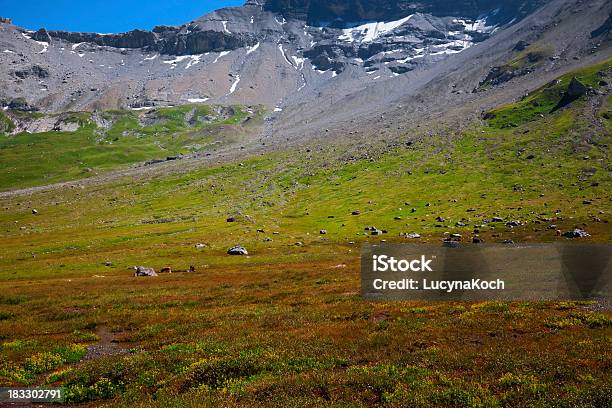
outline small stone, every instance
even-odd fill
[[[358,210],[356,210],[351,213],[354,217],[355,216],[360,215],[362,213]]]
[[[235,217],[228,217],[226,221],[229,223],[232,223],[236,221]]]
[[[38,211],[36,209],[32,209],[32,214],[36,215],[37,213],[38,215]]]
[[[325,235],[327,234],[327,230],[322,229],[321,231],[320,229],[320,233],[321,235]]]
[[[481,238],[477,237],[473,237],[472,243],[473,242],[475,244],[479,244],[484,242]]]

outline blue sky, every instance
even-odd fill
[[[128,31],[136,28],[145,29],[150,29],[157,25],[178,25],[188,22],[213,10],[224,7],[242,5],[244,0],[84,0],[0,0],[0,16],[11,18],[16,25],[33,30],[43,27],[47,29],[107,33]]]

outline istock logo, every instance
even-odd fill
[[[400,259],[399,260],[392,256],[382,255],[373,255],[373,272],[405,272],[409,271],[416,272],[431,272],[433,271],[430,265],[433,261],[433,259],[427,259],[426,255],[421,255],[421,258],[412,260]]]

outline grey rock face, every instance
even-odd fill
[[[264,9],[282,14],[288,18],[302,19],[311,23],[332,22],[352,22],[370,20],[394,20],[414,12],[428,13],[440,16],[457,15],[474,18],[482,14],[483,10],[492,10],[499,7],[500,18],[505,18],[509,15],[520,13],[528,14],[547,0],[508,0],[501,2],[494,0],[423,0],[419,1],[401,0],[267,0],[264,5]]]
[[[8,25],[0,25],[0,76],[4,81],[0,94],[2,101],[24,98],[17,108],[25,110],[37,108],[43,111],[84,110],[154,107],[192,103],[230,104],[235,103],[262,104],[277,113],[297,100],[309,100],[332,89],[342,95],[342,89],[392,80],[396,77],[414,75],[495,35],[513,21],[518,21],[545,0],[424,0],[420,1],[360,0],[248,0],[244,6],[221,9],[179,26],[157,26],[151,31],[138,30],[117,34],[77,33],[41,30],[33,32]]]

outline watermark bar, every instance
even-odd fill
[[[62,388],[30,388],[8,387],[0,387],[0,404],[9,403],[61,403],[64,399],[64,393]]]
[[[361,264],[362,296],[369,300],[465,300],[469,301],[492,300],[586,300],[609,299],[612,292],[611,277],[612,244],[543,244],[507,245],[487,244],[455,246],[382,243],[378,244],[366,244],[362,247]]]

